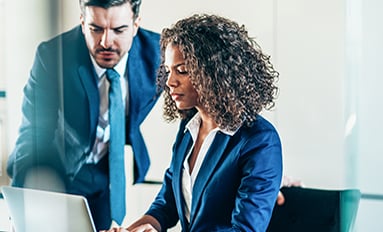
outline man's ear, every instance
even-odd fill
[[[83,35],[85,32],[85,19],[83,14],[81,14],[80,17],[80,22],[82,30]]]
[[[141,17],[139,16],[134,20],[133,24],[134,32],[134,37],[137,33],[138,29],[140,26],[141,21]]]

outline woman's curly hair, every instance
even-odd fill
[[[246,28],[230,20],[216,15],[196,14],[177,22],[170,28],[163,29],[160,42],[162,59],[157,81],[160,88],[164,90],[164,118],[168,121],[172,121],[178,118],[185,118],[194,114],[197,109],[179,110],[169,94],[169,89],[166,85],[167,75],[163,65],[166,46],[170,43],[177,46],[182,54],[192,83],[199,96],[199,102],[212,117],[221,129],[234,130],[243,124],[250,125],[256,120],[256,116],[264,109],[271,109],[275,104],[274,100],[279,89],[274,85],[279,76],[270,61],[270,56],[263,54],[259,45],[248,34]]]

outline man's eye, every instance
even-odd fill
[[[124,32],[125,30],[120,29],[116,29],[113,31],[117,34],[125,33]]]
[[[99,33],[103,31],[101,28],[90,27],[90,31],[97,33]]]

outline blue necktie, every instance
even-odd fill
[[[110,128],[109,151],[109,163],[110,185],[110,193],[111,213],[112,219],[120,225],[125,217],[125,182],[124,159],[125,131],[125,112],[122,99],[122,93],[120,83],[120,75],[113,69],[107,69],[106,74],[110,83],[109,94],[109,122]]]

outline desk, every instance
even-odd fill
[[[10,223],[8,211],[6,204],[0,192],[0,232],[6,232],[10,231],[10,227],[11,229]]]

